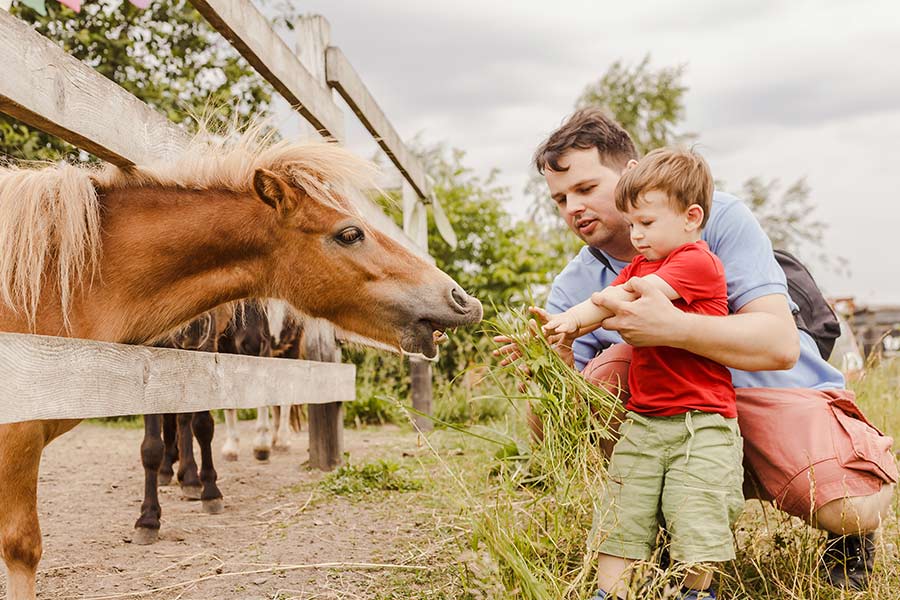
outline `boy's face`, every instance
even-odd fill
[[[614,192],[622,173],[603,165],[597,148],[568,150],[559,160],[560,166],[566,170],[556,171],[546,167],[545,176],[551,196],[561,216],[572,231],[588,245],[605,251],[617,258],[628,260],[635,254],[628,237],[628,229],[622,215],[615,207]]]
[[[694,204],[686,211],[679,210],[670,201],[666,192],[652,190],[640,196],[636,207],[631,207],[624,215],[631,228],[631,242],[639,253],[649,260],[659,260],[664,258],[679,246],[699,240],[700,232],[698,216],[702,221],[702,209]]]

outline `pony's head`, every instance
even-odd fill
[[[278,158],[265,167],[257,167],[253,174],[253,192],[266,207],[275,224],[276,244],[271,296],[283,298],[308,315],[327,319],[343,329],[407,352],[433,357],[436,352],[434,340],[436,332],[480,321],[482,306],[446,274],[369,225],[350,200],[372,175],[372,167],[334,144],[316,143],[275,148]]]

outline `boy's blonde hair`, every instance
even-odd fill
[[[713,179],[709,168],[704,158],[691,149],[681,149],[661,148],[652,151],[639,161],[636,166],[624,173],[617,185],[615,192],[616,208],[624,213],[630,208],[636,208],[641,197],[648,192],[656,190],[666,193],[675,208],[686,210],[693,204],[699,205],[704,213],[701,228],[705,226],[708,220],[714,187]]]

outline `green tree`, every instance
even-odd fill
[[[150,9],[140,10],[124,0],[97,0],[85,4],[78,15],[53,2],[47,4],[47,15],[43,17],[21,3],[12,6],[12,13],[30,24],[41,34],[60,45],[64,50],[136,96],[176,123],[185,122],[191,115],[208,114],[208,107],[215,107],[214,124],[226,125],[234,119],[267,112],[270,100],[269,86],[206,21],[187,0],[151,3]],[[61,140],[0,114],[0,154],[19,159],[80,160],[87,157]]]
[[[587,85],[576,103],[577,108],[596,106],[606,109],[632,136],[639,153],[644,154],[656,148],[685,141],[695,136],[676,133],[676,128],[684,116],[684,95],[688,89],[681,80],[685,70],[685,65],[655,69],[651,68],[649,55],[632,68],[619,61],[614,62],[598,82]]]
[[[736,194],[748,204],[771,240],[774,248],[786,250],[805,260],[813,259],[828,268],[844,274],[850,273],[845,258],[829,254],[824,251],[824,236],[828,224],[815,216],[814,206],[810,194],[810,189],[804,178],[799,179],[778,194],[782,184],[776,179],[765,181],[759,177],[753,177],[744,182],[741,191]]]

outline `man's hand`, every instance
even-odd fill
[[[641,278],[631,278],[628,283],[629,289],[640,296],[633,301],[626,301],[622,299],[596,293],[592,295],[592,299],[599,307],[609,309],[614,315],[603,321],[602,327],[607,330],[617,331],[625,341],[633,346],[677,346],[676,340],[680,339],[685,313],[676,308],[665,294],[651,283]]]

